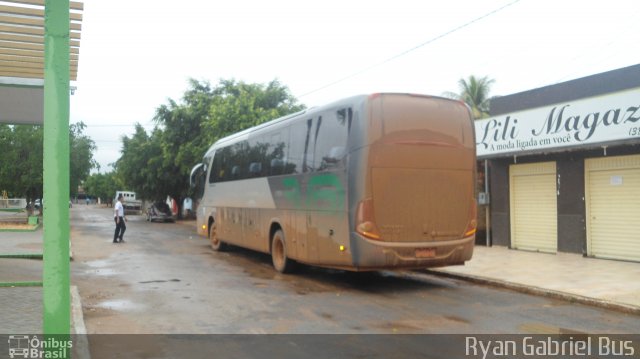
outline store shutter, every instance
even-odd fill
[[[551,162],[515,165],[511,165],[509,170],[510,176],[510,196],[511,248],[553,253],[557,252],[557,202],[556,179],[556,162]]]
[[[640,155],[632,155],[589,159],[585,160],[585,191],[587,230],[587,251],[590,256],[604,258],[640,261],[640,234],[638,230],[638,224],[640,220]]]

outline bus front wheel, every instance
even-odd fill
[[[295,262],[287,257],[286,243],[283,231],[279,229],[273,235],[271,246],[271,253],[273,265],[276,270],[281,273],[290,273],[294,270]]]
[[[217,235],[217,230],[215,222],[212,222],[209,227],[209,239],[211,244],[211,248],[215,251],[224,251],[226,248],[226,244],[219,239]]]

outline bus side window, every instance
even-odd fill
[[[236,180],[240,178],[240,166],[236,165],[234,165],[233,167],[232,165],[231,174],[232,180]]]
[[[313,168],[319,171],[343,167],[346,154],[348,131],[348,127],[350,123],[349,109],[344,108],[337,110],[329,111],[323,114],[323,121],[319,121],[316,131],[314,147]]]
[[[250,177],[260,177],[262,172],[262,163],[260,162],[251,162],[249,166],[249,173]]]
[[[221,152],[219,151],[217,155],[215,155],[210,169],[209,170],[209,183],[213,183],[218,182],[218,175],[217,170],[219,167],[219,157],[221,156]]]
[[[209,183],[223,182],[229,179],[231,168],[227,169],[228,164],[229,160],[230,148],[226,147],[221,149],[217,150],[213,160],[209,175]]]
[[[310,143],[311,137],[312,119],[307,119],[293,124],[290,129],[290,145],[288,149],[288,160],[285,164],[285,174],[299,174],[304,172],[308,172],[309,162],[311,158],[308,153],[311,149]]]

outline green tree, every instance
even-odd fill
[[[460,79],[458,82],[459,93],[447,92],[443,94],[444,96],[464,101],[471,108],[474,118],[477,119],[485,118],[489,116],[489,103],[490,99],[489,95],[491,87],[495,80],[491,79],[487,76],[478,78],[472,75],[465,79]]]
[[[42,126],[20,125],[0,125],[0,147],[3,151],[0,157],[0,190],[6,190],[14,197],[25,197],[29,201],[43,197],[43,130]],[[77,193],[78,186],[89,174],[90,170],[96,166],[92,156],[96,148],[94,141],[82,133],[86,126],[81,122],[70,126],[70,191],[73,196]]]
[[[125,188],[119,189],[134,190],[140,198],[151,199],[158,199],[167,194],[166,188],[171,172],[163,172],[162,164],[164,161],[160,139],[161,131],[155,129],[150,136],[140,124],[136,124],[135,132],[130,138],[125,135],[122,139],[123,143],[122,154],[116,163],[116,168],[117,176]]]
[[[122,185],[117,177],[115,172],[109,172],[107,173],[96,173],[89,176],[84,183],[84,188],[86,193],[93,197],[100,198],[103,203],[113,198],[117,190],[121,189]]]
[[[304,105],[298,104],[296,99],[290,94],[288,88],[284,86],[275,80],[266,85],[256,84],[248,84],[231,80],[221,80],[218,86],[214,91],[215,95],[210,114],[210,120],[205,123],[205,131],[208,136],[208,140],[212,143],[221,138],[231,134],[267,121],[305,109]]]
[[[0,129],[0,148],[3,148],[3,154],[0,158],[0,190],[6,190],[13,197],[25,197],[29,202],[34,199],[42,197],[43,185],[43,134],[42,127],[36,126],[13,126],[3,125]]]
[[[75,123],[69,126],[70,137],[70,195],[73,197],[77,196],[79,185],[89,176],[91,169],[95,168],[98,166],[96,161],[93,158],[93,153],[96,149],[95,143],[90,137],[86,136],[83,132],[86,126],[83,122]]]

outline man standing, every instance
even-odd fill
[[[114,236],[113,243],[124,242],[123,235],[126,229],[126,218],[124,214],[124,208],[122,203],[123,197],[122,193],[117,197],[117,201],[114,207],[114,217],[116,226]]]

